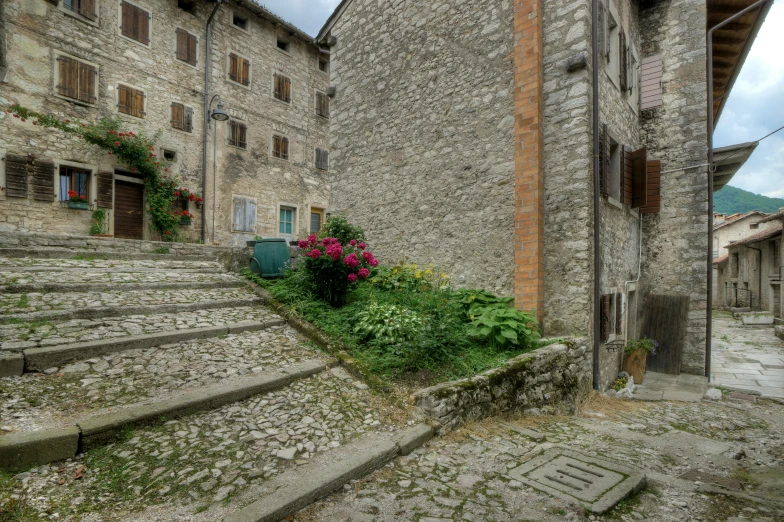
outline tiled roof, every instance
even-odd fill
[[[780,211],[774,214],[769,215],[763,219],[760,220],[760,223],[767,222],[778,219],[780,220],[784,219],[784,211]]]
[[[722,256],[717,258],[713,260],[713,264],[715,264],[719,265],[724,263],[728,261],[729,257],[728,253],[727,255]]]
[[[739,245],[753,243],[783,234],[781,229],[773,229],[771,230],[766,230],[731,243],[729,246]]]
[[[767,214],[757,210],[753,210],[744,214],[737,213],[726,217],[724,221],[715,225],[713,229],[717,229],[731,224],[751,216],[758,215],[762,217],[762,218],[766,218]],[[762,220],[759,221],[762,222]]]

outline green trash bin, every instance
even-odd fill
[[[290,257],[288,245],[285,239],[279,238],[270,238],[258,240],[255,246],[253,257],[251,260],[251,271],[259,275],[264,278],[277,278],[282,277],[284,267]]]

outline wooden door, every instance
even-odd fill
[[[681,367],[681,356],[685,342],[688,322],[689,297],[678,295],[662,295],[652,294],[647,297],[644,306],[644,317],[641,337],[647,337],[658,341],[657,355],[653,356],[649,354],[647,358],[647,371],[660,372],[679,375]]]
[[[119,238],[132,239],[143,240],[143,228],[144,214],[143,203],[144,195],[143,191],[144,185],[119,180],[115,180],[115,207],[114,214],[115,218],[114,237]]]

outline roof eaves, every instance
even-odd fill
[[[773,229],[771,230],[767,230],[747,237],[730,244],[733,246],[738,245],[746,245],[752,243],[754,243],[783,234],[781,229]]]
[[[238,5],[248,9],[258,16],[267,20],[275,25],[280,27],[290,34],[295,36],[306,43],[318,46],[315,39],[302,30],[273,13],[253,0],[231,0]]]
[[[353,0],[342,0],[338,5],[322,27],[315,39],[316,42],[321,43],[325,43],[324,41],[326,37]]]

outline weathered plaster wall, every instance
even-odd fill
[[[332,212],[344,214],[365,229],[375,252],[385,263],[393,263],[406,256],[414,263],[439,265],[453,277],[453,282],[509,295],[513,287],[514,176],[513,70],[510,55],[513,45],[513,0],[469,0],[456,2],[405,0],[391,3],[368,0],[355,0],[332,29],[338,43],[332,49],[332,82],[338,89],[332,105],[331,136],[332,168]]]
[[[718,272],[717,291],[718,297],[716,306],[748,306],[748,295],[742,293],[736,294],[735,288],[750,290],[753,294],[753,309],[773,312],[782,310],[782,298],[780,290],[777,297],[775,290],[781,286],[780,273],[782,246],[781,235],[753,243],[731,246],[728,249],[731,259],[719,267]],[[733,270],[734,264],[733,253],[738,255],[737,270]],[[781,221],[773,221],[775,228],[781,228]],[[774,254],[774,250],[778,250],[778,264]]]
[[[706,56],[705,43],[706,9],[705,0],[665,0],[645,4],[640,15],[640,24],[642,56],[661,53],[663,57],[663,106],[641,113],[643,140],[648,148],[648,159],[661,159],[661,212],[644,216],[644,250],[643,271],[644,293],[687,295],[690,300],[688,325],[681,370],[686,373],[703,374],[705,368],[708,220],[707,195],[707,172],[705,166],[671,172],[667,171],[706,163]]]

